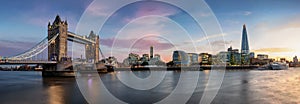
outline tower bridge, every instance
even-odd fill
[[[101,52],[102,58],[105,58],[101,51],[99,47],[99,35],[96,35],[92,30],[89,35],[82,36],[72,32],[68,31],[68,25],[67,20],[63,21],[61,19],[59,15],[57,15],[55,19],[52,23],[48,23],[48,36],[35,46],[25,52],[22,53],[15,56],[12,56],[0,61],[0,65],[26,64],[43,64],[43,71],[65,71],[67,67],[68,68],[72,67],[72,61],[70,57],[67,53],[68,53],[68,41],[69,41],[81,44],[85,46],[85,60],[87,60],[93,63],[98,63],[99,61],[99,52]],[[46,50],[47,48],[48,50],[47,54],[47,59],[45,60],[29,60],[30,58],[35,57],[39,54]]]
[[[48,59],[49,61],[53,61],[54,60],[59,62],[61,61],[68,56],[67,53],[67,42],[68,40],[74,42],[75,42],[86,45],[85,46],[85,51],[87,61],[88,60],[92,60],[96,63],[98,62],[99,58],[99,36],[97,35],[92,31],[91,32],[88,36],[81,36],[74,33],[68,31],[68,25],[67,21],[62,21],[58,15],[57,15],[53,23],[51,24],[49,21],[48,26],[48,39],[49,41],[58,34],[57,38],[54,41],[50,42],[48,49]]]

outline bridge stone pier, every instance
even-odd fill
[[[48,26],[48,39],[49,41],[55,37],[57,38],[55,40],[50,42],[48,46],[48,61],[55,61],[58,63],[54,66],[55,65],[45,65],[43,68],[44,71],[66,71],[72,69],[72,61],[70,56],[68,56],[68,41],[79,43],[84,45],[85,47],[85,60],[89,62],[98,63],[99,61],[99,37],[100,36],[96,35],[92,30],[89,35],[81,36],[83,35],[78,35],[74,33],[68,31],[68,25],[67,20],[63,21],[61,19],[59,15],[58,14],[52,24],[49,21]]]

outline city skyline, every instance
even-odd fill
[[[235,5],[237,1],[231,0],[225,3],[220,3],[214,0],[206,0],[207,3],[215,14],[224,32],[223,34],[227,48],[232,45],[235,48],[241,47],[242,25],[246,23],[248,32],[249,47],[251,52],[269,54],[271,58],[281,57],[285,57],[290,60],[296,55],[300,57],[300,48],[297,44],[300,32],[300,28],[299,11],[300,7],[296,5],[298,1],[288,1],[274,2],[266,0],[264,1],[238,1],[243,3],[243,8],[239,9],[240,5]],[[115,24],[108,22],[106,26],[107,31],[96,33],[100,35],[100,46],[106,56],[109,56],[110,50],[112,46],[112,40],[117,39],[120,44],[116,46],[116,52],[129,52],[125,49],[130,45],[125,42],[136,40],[134,37],[144,34],[150,38],[142,39],[143,44],[134,45],[131,51],[139,54],[148,53],[149,46],[153,45],[155,52],[162,55],[163,60],[167,61],[171,60],[172,52],[176,46],[181,50],[188,52],[192,47],[186,47],[180,44],[186,44],[192,42],[185,38],[180,37],[185,32],[181,31],[174,31],[179,27],[172,27],[173,22],[161,17],[141,17],[153,14],[159,14],[170,18],[176,20],[183,26],[188,26],[194,23],[189,19],[181,19],[187,14],[177,8],[167,5],[149,1],[145,3],[138,3],[129,7],[126,7],[116,13],[118,14],[111,21],[119,20],[120,24]],[[35,3],[13,2],[2,2],[6,5],[1,8],[2,15],[0,18],[0,56],[10,56],[18,54],[32,47],[41,40],[46,37],[48,20],[52,21],[57,14],[61,16],[63,20],[67,20],[69,24],[69,30],[74,31],[82,13],[92,1],[78,1],[70,3],[69,1],[53,2],[55,1],[33,1]],[[206,52],[216,54],[216,52],[209,51],[206,38],[213,38],[223,36],[218,34],[207,37],[200,31],[190,30],[197,38],[195,42],[198,53]],[[98,8],[90,8],[86,11],[91,11],[91,16],[97,16],[108,15],[104,10],[109,9],[104,3]],[[116,38],[110,36],[116,32],[114,30],[125,24],[132,24],[125,28],[130,31],[121,31],[123,34]],[[115,57],[117,57],[119,61],[124,59],[128,54],[123,54]],[[171,44],[166,40],[161,38],[160,35],[169,38],[175,44]],[[8,12],[6,8],[11,8],[17,6],[24,9],[13,9]],[[212,45],[221,43],[218,41],[212,41]],[[202,13],[201,16],[205,17],[208,14]],[[90,32],[83,32],[84,36]],[[152,9],[153,6],[158,9]],[[93,31],[98,29],[89,29]],[[17,31],[10,31],[13,29]]]

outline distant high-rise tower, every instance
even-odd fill
[[[151,46],[150,49],[150,59],[154,58],[153,57],[153,46]]]
[[[242,38],[241,53],[244,54],[249,54],[249,47],[247,33],[246,26],[244,23],[243,27]]]

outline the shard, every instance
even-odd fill
[[[243,27],[242,38],[241,53],[244,54],[249,54],[249,47],[247,33],[246,26],[244,23]]]

